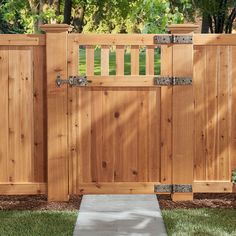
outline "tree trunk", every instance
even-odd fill
[[[64,13],[64,23],[69,24],[71,23],[71,16],[72,4],[72,0],[65,0]]]
[[[76,10],[75,8],[75,15],[73,21],[74,29],[76,32],[81,33],[83,31],[84,23],[84,18],[86,7],[87,6],[80,6],[82,7],[78,7]]]
[[[233,23],[236,18],[236,8],[233,8],[231,13],[228,18],[226,22],[225,31],[225,33],[232,33],[233,25]]]
[[[209,33],[209,15],[207,13],[203,13],[202,18],[202,24],[201,33],[205,34],[203,33]]]

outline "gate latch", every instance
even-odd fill
[[[57,83],[55,84],[59,87],[64,84],[67,84],[71,86],[71,87],[74,86],[86,86],[92,81],[87,80],[87,77],[85,76],[71,76],[67,79],[62,79],[60,75],[58,75],[55,82]]]
[[[158,76],[160,77],[154,77],[154,85],[168,86],[183,85],[191,85],[192,83],[192,77],[170,77],[166,76],[168,77]]]

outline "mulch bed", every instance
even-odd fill
[[[55,210],[59,211],[66,210],[72,211],[73,210],[79,210],[80,204],[82,197],[80,196],[71,196],[69,202],[48,202],[46,195],[38,195],[34,196],[0,196],[0,210]],[[236,209],[236,194],[194,194],[194,201],[175,202],[171,201],[170,195],[157,195],[161,209],[175,209],[182,208],[180,209],[199,208],[232,208]]]
[[[171,201],[171,199],[169,195],[158,195],[157,197],[159,201],[160,207],[162,209],[175,209],[182,208],[180,209],[207,208],[232,208],[236,209],[236,194],[194,194],[194,200],[192,201],[175,202]]]
[[[78,210],[80,206],[80,204],[82,197],[80,196],[71,196],[69,202],[48,202],[47,199],[46,195],[36,195],[34,196],[0,196],[0,210],[52,210],[59,211],[70,210],[68,211]]]

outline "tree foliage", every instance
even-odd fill
[[[235,0],[0,0],[0,33],[35,33],[40,31],[40,25],[44,23],[63,23],[71,24],[74,28],[74,32],[92,32],[115,33],[127,33],[131,32],[144,33],[161,33],[166,31],[166,25],[173,23],[182,23],[184,19],[193,20],[196,12],[200,12],[207,20],[207,30],[210,26],[211,32],[219,32],[224,31],[230,34],[236,15]]]
[[[203,17],[203,24],[204,22],[206,29],[206,33],[210,29],[211,34],[212,33],[232,33],[233,25],[235,21],[236,17],[236,0],[193,0],[194,8],[199,9]]]

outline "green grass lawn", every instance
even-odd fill
[[[203,208],[199,209],[189,209],[163,210],[162,213],[165,223],[167,229],[168,235],[172,236],[177,235],[185,236],[189,235],[200,236],[231,236],[236,235],[236,209],[206,209]]]
[[[191,209],[163,210],[162,213],[167,229],[168,235],[199,236],[221,236],[236,235],[236,209],[205,209]],[[3,236],[56,236],[72,236],[77,216],[78,211],[0,211],[0,235]]]
[[[0,235],[3,236],[58,236],[62,235],[65,236],[72,236],[78,212],[76,211],[63,211],[65,212],[59,211],[0,211]]]
[[[94,71],[95,75],[100,75],[101,73],[101,51],[100,47],[95,49],[94,58]],[[81,75],[85,75],[86,73],[86,49],[81,47],[79,55],[80,55],[79,60],[80,64],[79,65],[79,74]],[[116,53],[114,50],[110,50],[109,57],[109,74],[112,75],[116,75]],[[139,59],[140,66],[139,71],[140,71],[140,75],[144,75],[146,74],[145,70],[146,56],[146,52],[145,48],[141,48],[140,50]],[[124,63],[125,61],[124,70],[124,74],[126,75],[130,75],[131,73],[131,67],[130,58],[131,58],[129,50],[126,50],[124,57]],[[158,48],[154,50],[154,63],[155,61],[154,67],[155,75],[159,75],[160,73],[160,51]]]

